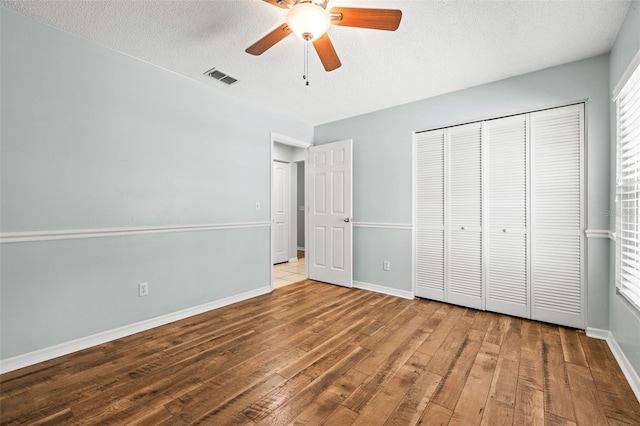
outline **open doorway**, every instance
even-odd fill
[[[271,138],[271,219],[272,223],[271,232],[272,288],[282,287],[306,279],[308,275],[305,259],[306,245],[306,225],[307,221],[306,206],[306,193],[305,164],[307,156],[307,149],[312,144],[272,133]]]

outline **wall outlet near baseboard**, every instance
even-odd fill
[[[386,271],[390,271],[390,261],[383,261],[383,270]]]
[[[139,283],[138,288],[139,297],[141,297],[149,295],[149,283],[145,282],[141,283]]]

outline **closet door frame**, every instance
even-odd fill
[[[588,264],[588,249],[584,232],[587,227],[588,185],[588,151],[588,99],[583,99],[532,109],[526,109],[507,114],[492,116],[477,120],[456,122],[413,132],[413,197],[412,214],[413,218],[412,247],[412,285],[414,296],[416,292],[416,268],[417,264],[416,249],[417,240],[416,231],[417,214],[416,207],[417,167],[416,140],[417,134],[476,122],[483,122],[483,141],[485,136],[484,125],[485,121],[565,107],[573,105],[581,105],[584,109],[582,128],[583,137],[580,149],[581,179],[581,207],[580,211],[582,232],[581,233],[581,268],[582,314],[583,324],[576,326],[583,329],[586,327],[588,312],[588,282],[587,278]],[[529,117],[527,131],[528,135],[527,164],[528,169],[527,184],[527,213],[528,219],[526,235],[527,235],[528,265],[527,277],[528,281],[528,291],[529,317],[533,316],[533,231],[535,224],[532,211],[533,193],[533,182],[534,178],[531,173],[533,169],[533,144],[531,138],[531,126]],[[485,248],[487,227],[486,221],[483,221],[482,230],[483,238],[483,310],[486,305],[486,252]],[[486,218],[486,203],[483,203],[483,218]],[[445,218],[448,217],[447,204],[445,201]],[[445,256],[448,251],[447,242],[445,237]],[[482,177],[484,182],[486,172],[483,166]],[[487,195],[483,184],[483,201]],[[484,155],[483,149],[482,158],[483,164],[486,164]],[[445,277],[445,295],[446,293],[447,277]]]

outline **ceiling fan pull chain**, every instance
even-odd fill
[[[306,80],[306,86],[309,86],[309,76],[308,59],[309,41],[307,40],[305,41],[304,54],[304,68],[303,79]]]

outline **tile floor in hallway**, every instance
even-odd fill
[[[274,288],[278,288],[301,281],[306,279],[305,272],[305,261],[304,252],[298,251],[298,262],[287,262],[274,265]]]

